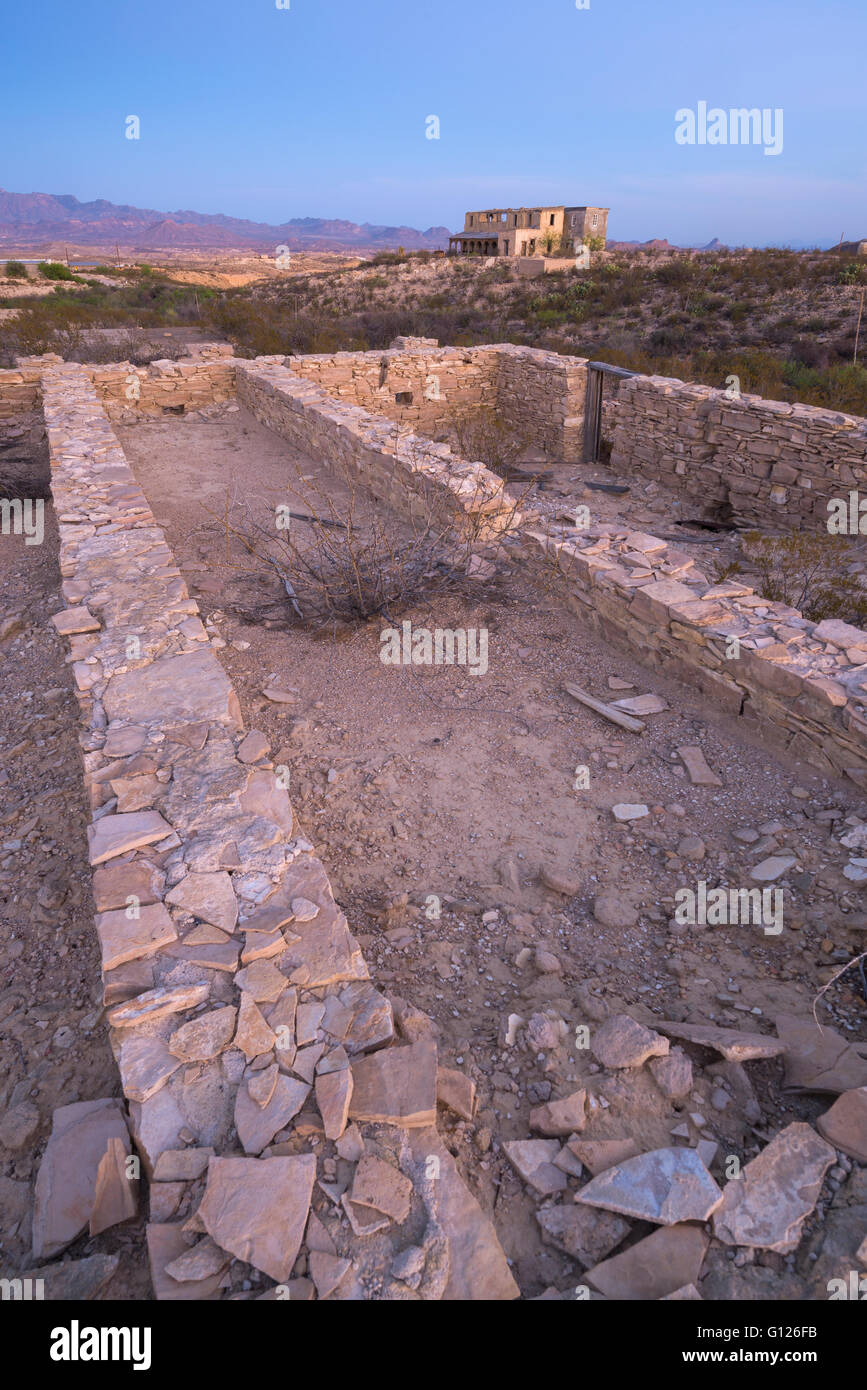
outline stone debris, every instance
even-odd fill
[[[221,1296],[222,1270],[199,1279],[176,1280],[168,1271],[168,1267],[189,1254],[189,1246],[182,1226],[178,1224],[149,1223],[146,1233],[152,1283],[157,1301],[191,1300],[215,1300]]]
[[[268,1102],[263,1105],[251,1096],[247,1086],[238,1087],[235,1098],[234,1119],[240,1141],[246,1153],[258,1155],[268,1146],[276,1133],[286,1127],[302,1108],[310,1092],[310,1086],[301,1081],[279,1074]]]
[[[166,895],[166,902],[183,910],[227,933],[234,931],[238,916],[238,902],[232,886],[230,875],[224,871],[209,873],[190,873]]]
[[[773,1020],[784,1051],[785,1085],[793,1090],[838,1093],[867,1086],[867,1044],[854,1044],[827,1024],[818,1025],[812,1018],[803,1019],[781,1013]]]
[[[470,1123],[474,1116],[476,1105],[476,1087],[474,1082],[459,1070],[438,1066],[437,1071],[437,1102],[451,1110]]]
[[[714,1050],[728,1061],[741,1063],[751,1060],[772,1058],[781,1054],[785,1049],[782,1043],[770,1036],[707,1025],[694,1025],[665,1021],[656,1024],[661,1032],[677,1039]]]
[[[391,1165],[372,1155],[365,1154],[360,1160],[356,1168],[349,1197],[355,1206],[371,1207],[385,1215],[398,1224],[406,1220],[410,1210],[410,1201],[413,1189],[412,1182]]]
[[[543,1196],[551,1195],[565,1190],[568,1186],[567,1175],[554,1163],[562,1147],[557,1140],[542,1139],[506,1142],[503,1147],[507,1157],[521,1178]]]
[[[118,910],[97,915],[96,923],[102,954],[103,971],[108,972],[126,963],[154,953],[162,947],[173,944],[177,939],[177,932],[168,911],[162,903],[141,907],[133,918],[129,917],[127,911]]]
[[[228,1047],[235,1033],[236,1028],[237,1010],[232,1006],[223,1006],[200,1015],[173,1032],[168,1040],[168,1051],[182,1062],[200,1062],[209,1061],[218,1056]]]
[[[641,1147],[633,1137],[629,1138],[601,1140],[577,1139],[569,1141],[568,1148],[575,1158],[595,1176],[641,1153]]]
[[[633,1068],[642,1066],[649,1058],[663,1056],[670,1052],[668,1039],[642,1025],[627,1014],[613,1015],[591,1033],[591,1052],[601,1065],[608,1068]]]
[[[711,769],[707,763],[700,747],[696,746],[682,746],[676,750],[683,763],[692,784],[699,786],[722,787],[722,781]]]
[[[329,1253],[313,1250],[309,1257],[309,1269],[319,1299],[325,1299],[335,1293],[352,1266],[350,1261]]]
[[[210,1161],[206,1188],[199,1210],[201,1220],[216,1244],[239,1259],[249,1263],[282,1285],[288,1279],[300,1249],[307,1221],[316,1171],[316,1158],[312,1153],[295,1157],[247,1158],[214,1158]]]
[[[121,1255],[94,1254],[78,1260],[66,1260],[23,1270],[11,1270],[0,1265],[0,1279],[17,1279],[30,1282],[31,1287],[36,1287],[36,1281],[42,1281],[45,1301],[55,1301],[70,1303],[99,1300],[104,1293],[110,1292],[112,1280],[120,1265]]]
[[[843,1092],[826,1113],[819,1117],[816,1123],[820,1134],[836,1148],[863,1164],[867,1164],[867,1086]]]
[[[705,1221],[723,1200],[723,1194],[694,1150],[686,1148],[664,1148],[619,1163],[595,1177],[576,1196],[576,1201],[604,1208],[627,1216],[668,1226],[690,1221]]]
[[[352,1065],[353,1090],[349,1112],[351,1118],[358,1122],[384,1122],[412,1128],[433,1125],[436,1121],[436,1048],[430,1042],[422,1041],[408,1046],[386,1049],[354,1061]]]
[[[150,1023],[170,1015],[194,1008],[207,1000],[210,992],[208,985],[181,985],[168,987],[162,986],[139,995],[111,1009],[108,1015],[108,1022],[112,1028],[132,1027],[144,1022]]]
[[[563,1099],[550,1101],[531,1110],[530,1115],[530,1128],[547,1137],[566,1136],[582,1131],[586,1120],[585,1109],[586,1091],[580,1090]]]
[[[95,866],[133,850],[164,840],[171,835],[172,828],[156,811],[141,811],[136,813],[105,815],[88,827],[89,850],[90,864]]]
[[[131,1151],[128,1131],[121,1104],[113,1098],[75,1103],[61,1107],[54,1112],[51,1134],[40,1164],[36,1182],[32,1232],[33,1255],[40,1260],[46,1260],[66,1249],[89,1226],[93,1212],[104,1218],[115,1202],[116,1195],[110,1169],[117,1164],[111,1141],[118,1140],[125,1156]],[[102,1163],[108,1154],[110,1162],[103,1168],[99,1194],[101,1204],[97,1210],[97,1191]]]
[[[629,1223],[613,1213],[595,1210],[570,1203],[562,1203],[554,1206],[543,1207],[535,1213],[544,1239],[566,1253],[584,1267],[595,1265],[613,1250],[629,1234]]]
[[[354,1086],[352,1072],[347,1069],[316,1075],[315,1080],[315,1097],[323,1122],[326,1139],[335,1141],[340,1140],[346,1128]]]
[[[596,1265],[583,1276],[589,1284],[610,1299],[627,1300],[655,1300],[672,1298],[686,1287],[694,1287],[698,1281],[710,1239],[699,1225],[683,1224],[660,1228],[621,1253]]]
[[[744,1167],[738,1179],[733,1179],[726,1184],[723,1202],[714,1215],[714,1235],[725,1244],[768,1249],[784,1255],[797,1247],[804,1222],[814,1209],[827,1171],[836,1161],[835,1151],[807,1123],[794,1122],[781,1131],[761,1152]]]

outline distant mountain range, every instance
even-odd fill
[[[607,241],[607,249],[612,250],[631,248],[645,248],[651,250],[672,250],[687,249],[701,251],[727,250],[728,246],[717,238],[713,238],[709,243],[701,246],[681,247],[671,243],[666,239],[655,238],[643,242],[633,241]]]
[[[134,250],[236,248],[273,252],[282,243],[292,250],[331,251],[383,250],[402,246],[408,250],[446,249],[450,230],[443,226],[420,231],[411,227],[358,224],[338,219],[296,218],[275,226],[217,214],[204,214],[186,210],[169,213],[113,203],[102,199],[82,203],[75,196],[39,193],[17,194],[0,189],[0,244],[67,242],[80,246],[110,246],[116,242]]]

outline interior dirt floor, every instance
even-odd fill
[[[479,1085],[479,1111],[472,1124],[444,1116],[450,1146],[495,1225],[525,1297],[578,1282],[574,1263],[541,1240],[533,1202],[499,1150],[504,1140],[527,1138],[529,1109],[547,1096],[544,1057],[503,1047],[507,1016],[554,1008],[572,1032],[606,1006],[650,1022],[661,1018],[769,1031],[778,1012],[808,1017],[818,990],[864,946],[866,922],[859,889],[843,877],[842,817],[867,817],[864,793],[770,755],[745,722],[718,713],[695,691],[644,669],[635,657],[607,647],[517,565],[502,561],[492,582],[466,581],[461,590],[396,616],[420,628],[487,628],[490,669],[482,676],[458,666],[386,666],[379,660],[381,619],[333,639],[292,625],[290,608],[252,621],[241,552],[226,545],[220,520],[228,493],[269,524],[299,471],[328,490],[337,486],[321,461],[304,458],[233,401],[196,414],[118,428],[123,447],[196,598],[240,699],[247,725],[269,736],[274,765],[290,769],[289,794],[304,832],[321,855],[377,984],[427,1010],[439,1026],[441,1061],[466,1070]],[[699,880],[749,888],[751,866],[776,852],[791,852],[798,864],[786,879],[784,931],[769,937],[758,926],[684,927],[673,922],[674,892]],[[748,1064],[762,1118],[747,1122],[739,1105],[714,1110],[706,1094],[707,1131],[728,1151],[750,1156],[790,1119],[813,1119],[827,1107],[824,1099],[783,1093],[781,1062]],[[606,1082],[610,1134],[639,1133],[650,1147],[671,1143],[670,1129],[706,1088],[672,1107],[651,1084]],[[803,1297],[809,1267],[770,1252],[758,1255],[754,1271],[715,1271],[716,1297]],[[639,736],[619,730],[566,695],[563,681],[574,681],[602,700],[654,692],[668,703]],[[857,970],[850,970],[822,996],[818,1015],[855,1040],[867,1037],[865,1007]],[[698,744],[723,786],[693,786],[675,749]],[[607,926],[594,918],[593,900],[604,888],[616,893],[621,913]],[[610,808],[620,802],[647,804],[649,816],[619,825]],[[584,1084],[598,1068],[578,1050],[570,1073]],[[261,692],[278,686],[290,697],[278,704]],[[576,789],[576,767],[589,768],[589,786]],[[756,1280],[764,1269],[777,1292]]]

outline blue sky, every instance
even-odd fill
[[[0,186],[18,192],[66,193],[165,210],[191,209],[279,222],[295,216],[345,217],[359,222],[460,227],[467,207],[567,202],[610,206],[609,236],[640,240],[659,235],[681,244],[700,244],[715,236],[734,244],[822,245],[867,234],[866,0],[733,0],[714,6],[695,0],[594,0],[583,10],[566,0],[290,0],[290,9],[278,9],[275,0],[85,0],[48,3],[6,8],[0,57]],[[782,153],[767,157],[760,146],[677,145],[674,113],[703,101],[712,106],[783,109]],[[125,118],[140,116],[141,139],[125,139]],[[424,136],[429,115],[440,118],[440,139]]]

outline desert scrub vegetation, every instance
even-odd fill
[[[5,277],[12,279],[23,279],[27,277],[27,269],[23,262],[14,259],[5,262]]]
[[[754,530],[744,534],[742,541],[745,564],[737,560],[718,572],[717,582],[739,574],[751,583],[755,575],[756,587],[765,599],[785,604],[802,612],[811,621],[820,622],[826,619],[840,619],[859,627],[867,627],[867,592],[857,575],[844,571],[845,553],[841,554],[840,538],[821,533],[795,532],[782,536],[769,536]]]

